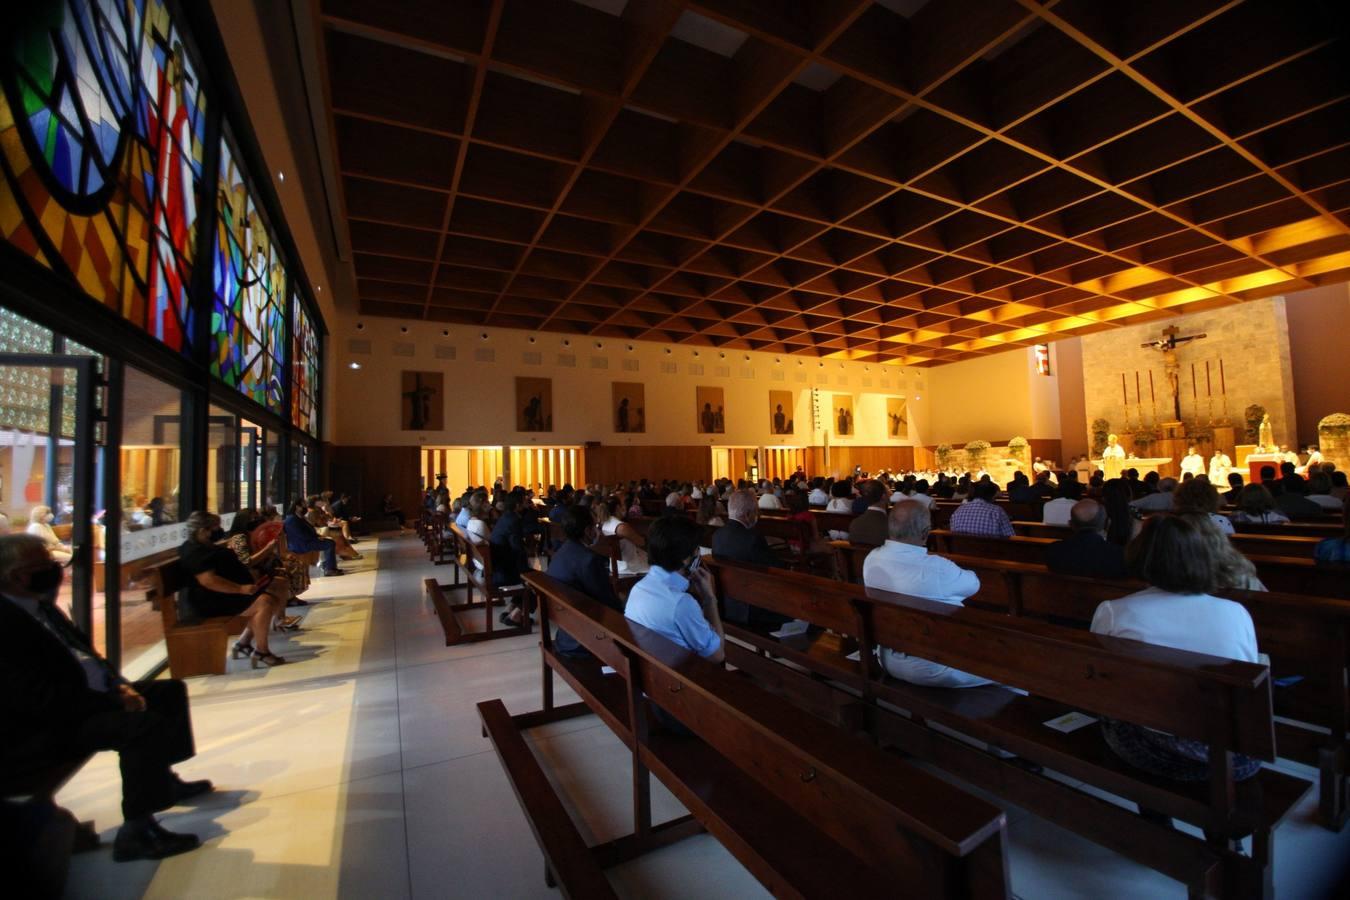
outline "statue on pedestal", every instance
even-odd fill
[[[1256,451],[1258,453],[1274,453],[1277,449],[1273,436],[1273,428],[1270,421],[1269,412],[1264,415],[1258,430],[1258,445]]]

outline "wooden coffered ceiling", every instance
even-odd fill
[[[323,0],[316,25],[322,31],[331,131],[362,314],[804,354],[923,366],[1350,279],[1350,48],[1338,2],[948,0],[585,0]]]

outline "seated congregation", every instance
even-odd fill
[[[1348,804],[1345,672],[1350,639],[1345,474],[1320,465],[1247,486],[1234,474],[1235,496],[1222,496],[1203,473],[1177,480],[1126,472],[1117,480],[1042,467],[1031,481],[1020,475],[1002,491],[990,478],[941,472],[712,482],[637,481],[616,485],[469,488],[453,500],[443,485],[429,490],[420,527],[433,558],[491,576],[483,591],[490,612],[493,588],[505,592],[500,623],[525,630],[539,625],[545,680],[544,709],[514,716],[480,703],[482,718],[538,835],[553,880],[596,875],[565,860],[565,814],[548,801],[532,765],[510,752],[520,730],[591,711],[656,758],[684,741],[713,747],[743,765],[724,710],[653,692],[651,685],[726,667],[748,684],[834,725],[839,739],[858,737],[936,766],[1180,881],[1194,893],[1271,895],[1273,839],[1278,825],[1314,782],[1272,767],[1277,758],[1315,767],[1321,823],[1343,828]],[[1257,495],[1271,507],[1299,511],[1297,501],[1322,496],[1336,500],[1283,518],[1285,534],[1249,530],[1278,520],[1248,518],[1240,501]],[[675,763],[659,764],[643,758],[709,831],[718,815],[685,797]],[[662,844],[639,828],[623,852],[596,846],[586,856],[603,867]],[[550,679],[557,674],[583,698],[580,704],[554,708]],[[631,693],[625,713],[613,683],[596,676],[600,662],[618,672]],[[1122,799],[1133,813],[1065,784],[1066,778]],[[1199,828],[1201,838],[1173,826],[1174,818]]]

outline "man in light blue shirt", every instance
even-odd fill
[[[646,540],[650,570],[631,590],[625,609],[626,618],[715,663],[723,661],[723,628],[717,608],[717,600],[710,573],[698,564],[701,527],[686,517],[665,517],[653,522]]]
[[[455,519],[455,524],[462,529],[467,529],[471,515],[470,503],[466,499]],[[482,494],[484,500],[486,500],[486,493],[481,491],[477,494]]]

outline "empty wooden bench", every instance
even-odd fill
[[[836,654],[814,653],[810,672],[780,664],[766,686],[807,703],[803,707],[818,714],[822,678],[868,708],[867,715],[837,720],[848,728],[860,721],[881,739],[1182,882],[1197,896],[1271,896],[1270,834],[1310,785],[1306,781],[1267,768],[1245,783],[1232,781],[1232,752],[1273,761],[1275,748],[1269,677],[1264,666],[1208,657],[846,584],[715,559],[709,563],[721,591],[782,614],[845,630],[860,649],[857,663]],[[1188,785],[1146,775],[1114,757],[1095,724],[1063,735],[1043,724],[1079,710],[1209,742],[1213,776],[1208,783]],[[872,652],[881,645],[989,678],[998,684],[966,689],[922,688],[888,677]],[[1201,840],[1156,825],[1129,811],[1027,768],[1029,761],[1203,828],[1210,838]],[[1016,754],[1022,761],[1006,759],[951,736],[950,730]],[[1228,841],[1250,832],[1253,838],[1252,857],[1232,853]],[[1004,684],[1031,692],[1023,697]]]
[[[799,897],[880,896],[903,890],[916,896],[1005,897],[1010,893],[1005,869],[1004,818],[995,808],[825,723],[801,716],[793,706],[755,687],[748,679],[705,661],[539,572],[525,575],[540,599],[545,708],[508,719],[498,700],[478,705],[486,732],[491,736],[556,880],[569,896],[604,890],[596,881],[597,871],[707,829],[774,895]],[[531,754],[520,752],[520,731],[540,723],[595,712],[632,752],[634,833],[586,850]],[[654,773],[692,814],[666,823],[651,823],[649,776]],[[547,636],[550,620],[577,638],[595,657],[582,660],[556,655]],[[651,703],[686,723],[695,736],[676,736],[651,725]],[[584,699],[578,704],[554,707],[550,680],[556,672]],[[601,665],[613,667],[615,675],[602,674]]]
[[[494,617],[494,608],[516,598],[525,608],[528,592],[525,585],[498,586],[494,584],[490,544],[474,542],[462,529],[452,523],[449,527],[454,546],[455,581],[449,585],[442,585],[433,578],[424,579],[424,587],[442,625],[447,646],[529,634],[531,626],[527,609],[520,625],[501,626]],[[456,617],[460,613],[470,613],[481,609],[484,616],[484,629],[480,631],[465,631]],[[461,586],[459,579],[461,573],[465,578],[466,602],[452,603],[446,594]],[[474,601],[475,590],[481,599]]]

